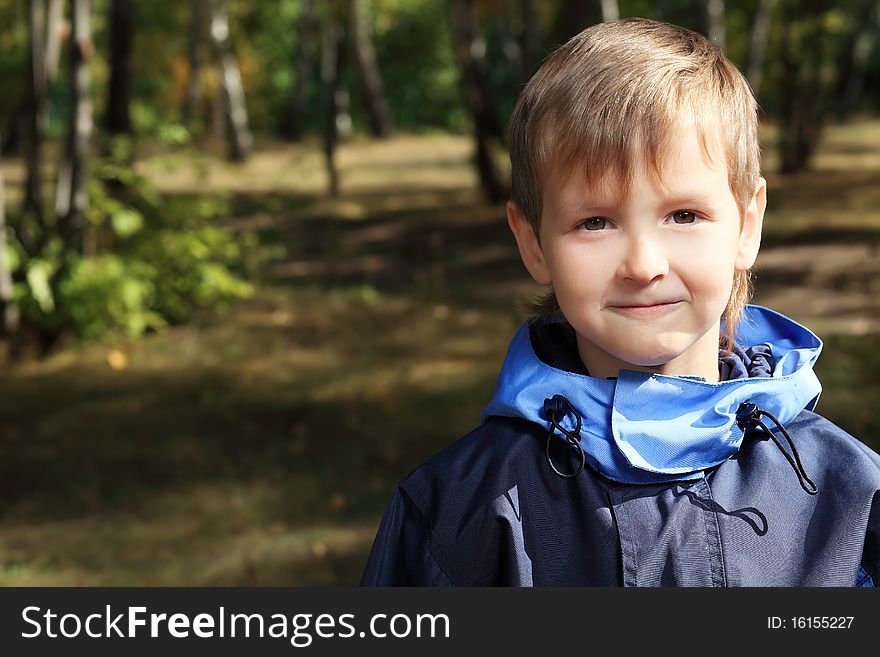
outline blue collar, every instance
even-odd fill
[[[785,316],[761,306],[748,305],[735,337],[737,344],[751,347],[763,345],[770,357],[764,361],[765,368],[773,371],[759,375],[743,361],[743,350],[725,359],[720,366],[730,377],[714,385],[699,377],[661,375],[621,369],[616,379],[602,379],[554,367],[537,356],[531,342],[528,322],[514,336],[499,376],[496,393],[483,413],[483,420],[493,415],[524,418],[547,428],[550,420],[544,415],[544,401],[559,393],[568,399],[583,420],[580,442],[588,464],[604,476],[626,484],[656,483],[697,478],[702,471],[724,461],[739,451],[744,433],[735,422],[736,409],[746,400],[773,414],[783,425],[791,421],[804,409],[814,409],[822,388],[813,370],[823,342],[809,330]],[[568,418],[562,424],[572,430],[575,424]]]

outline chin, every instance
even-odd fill
[[[618,358],[625,363],[640,367],[647,367],[656,368],[667,364],[681,356],[681,352],[677,351],[655,351],[648,353],[643,352],[639,353],[619,354]]]

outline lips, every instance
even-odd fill
[[[649,305],[623,305],[609,306],[610,310],[624,317],[638,319],[658,318],[674,311],[680,303],[680,301],[659,301],[654,302]]]
[[[612,307],[621,308],[646,308],[671,305],[680,302],[677,300],[667,300],[665,301],[642,302],[636,303],[611,304]]]

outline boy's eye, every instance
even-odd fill
[[[591,217],[580,222],[578,226],[579,228],[592,231],[603,230],[607,225],[607,219],[603,217]]]
[[[676,224],[690,224],[696,222],[699,218],[694,212],[690,211],[683,210],[681,211],[677,211],[672,214],[671,217]]]

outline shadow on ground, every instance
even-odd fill
[[[259,292],[225,314],[208,316],[137,342],[73,348],[5,372],[0,387],[0,585],[356,585],[381,514],[397,481],[415,466],[477,424],[511,336],[523,318],[519,305],[536,291],[523,270],[505,222],[503,206],[486,206],[473,188],[468,148],[453,139],[432,162],[416,139],[408,138],[397,146],[369,147],[350,155],[343,197],[330,200],[320,190],[320,180],[287,187],[277,168],[303,155],[277,148],[249,166],[265,175],[251,192],[226,164],[204,174],[212,194],[224,194],[233,230],[256,235],[261,246],[250,270]],[[855,169],[788,179],[771,178],[771,203],[758,270],[756,301],[780,310],[816,330],[826,343],[817,370],[825,388],[817,411],[877,448],[880,431],[880,352],[877,338],[880,261],[880,172]],[[194,194],[199,177],[184,185],[171,172],[165,194]],[[845,155],[855,142],[848,137],[826,147],[826,161]]]

